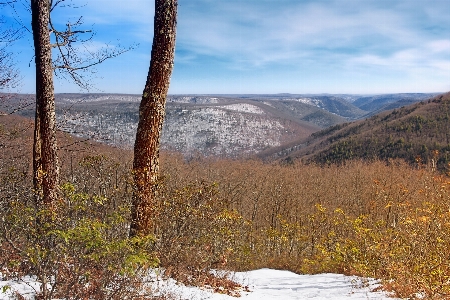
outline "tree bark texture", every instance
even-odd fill
[[[154,33],[150,65],[146,83],[139,109],[139,118],[134,149],[133,175],[134,179],[134,190],[130,236],[150,234],[153,229],[153,218],[155,218],[155,205],[156,188],[159,170],[159,157],[160,137],[165,114],[165,107],[174,61],[174,57],[176,33],[177,0],[155,0]]]
[[[50,10],[50,0],[31,0],[32,25],[35,53],[36,75],[36,106],[33,157],[33,182],[37,198],[38,205],[43,203],[50,204],[57,200],[58,195],[59,177],[59,170],[57,153],[55,103],[54,95],[53,72],[49,26]]]

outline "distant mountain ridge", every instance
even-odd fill
[[[222,156],[231,157],[248,156],[293,144],[322,129],[363,118],[386,108],[395,107],[420,100],[434,94],[354,95],[334,95],[324,94],[312,95],[290,94],[277,94],[273,95],[168,95],[166,109],[166,118],[163,129],[162,140],[162,148],[183,152],[187,156],[197,153],[208,156]],[[58,124],[60,129],[81,137],[91,138],[105,143],[127,148],[131,148],[134,142],[135,134],[138,118],[138,108],[141,96],[124,94],[86,94],[66,93],[56,95]],[[0,103],[0,110],[10,111],[26,98],[24,94],[9,98],[9,103]],[[22,116],[34,117],[33,104],[26,109],[17,110]]]
[[[392,159],[399,158],[404,159],[413,164],[432,163],[438,168],[445,170],[450,167],[450,92],[425,101],[378,114],[366,119],[350,123],[339,124],[314,133],[306,139],[300,140],[285,147],[274,148],[259,154],[263,158],[272,160],[291,161],[297,159],[319,163],[341,163],[351,159]]]

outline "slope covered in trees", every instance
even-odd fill
[[[339,163],[353,159],[364,159],[368,160],[401,158],[413,164],[432,163],[439,169],[446,169],[450,160],[450,92],[433,98],[429,100],[379,114],[364,120],[351,123],[340,124],[312,134],[308,139],[284,149],[265,154],[274,158],[279,157],[290,160],[297,158],[320,163]]]

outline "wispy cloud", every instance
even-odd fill
[[[245,61],[252,65],[259,66],[263,64],[284,62],[288,63],[305,58],[305,54],[330,52],[347,53],[376,50],[381,47],[386,51],[393,50],[414,40],[414,33],[410,31],[398,15],[385,9],[354,9],[342,5],[342,1],[330,4],[323,1],[303,4],[294,4],[290,1],[271,2],[263,1],[266,5],[262,5],[252,1],[242,4],[242,1],[227,1],[205,11],[191,7],[190,11],[186,12],[190,17],[186,21],[180,20],[178,45],[198,55],[209,55],[222,56],[232,63]],[[382,47],[376,43],[380,41],[386,44]]]
[[[403,91],[422,89],[426,91],[438,87],[443,91],[450,88],[450,6],[447,0],[418,1],[414,0],[249,0],[179,0],[179,10],[176,59],[171,92],[198,91],[234,93],[243,92],[332,92],[338,89],[350,92],[357,86],[370,92],[396,89]],[[125,76],[122,86],[139,93],[146,77],[153,32],[154,1],[142,0],[115,1],[111,0],[94,0],[77,10],[66,9],[63,14],[56,17],[63,25],[66,19],[83,15],[86,25],[92,24],[97,33],[93,46],[105,44],[113,44],[117,41],[124,45],[138,43],[142,45],[130,55],[125,55],[115,61],[104,77],[113,82],[113,76]],[[133,78],[133,82],[126,83],[126,78]],[[84,0],[73,0],[78,4]],[[104,89],[109,90],[106,82]]]
[[[418,1],[332,1],[235,1],[231,0],[218,3],[209,1],[196,1],[186,8],[184,22],[182,8],[178,44],[191,58],[188,63],[195,64],[193,57],[197,56],[199,62],[203,56],[216,57],[227,62],[226,69],[250,70],[271,72],[274,65],[284,65],[288,68],[309,68],[311,72],[334,68],[331,72],[354,72],[363,69],[367,71],[373,68],[384,74],[395,74],[421,71],[435,69],[445,71],[450,58],[449,41],[442,36],[442,28],[450,29],[449,20],[442,23],[444,12],[450,13],[450,6],[444,1],[433,1],[440,8],[430,8],[430,3]]]

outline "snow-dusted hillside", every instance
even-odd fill
[[[233,157],[258,153],[269,148],[305,138],[315,131],[341,123],[360,118],[368,113],[354,105],[368,97],[345,95],[299,95],[282,94],[278,95],[239,95],[219,96],[197,95],[172,95],[167,98],[166,115],[162,137],[162,148],[180,151],[189,156],[195,153]],[[137,95],[111,94],[58,94],[57,99],[57,116],[60,129],[76,135],[127,148],[132,148],[134,142],[138,119],[138,108],[141,97]],[[386,95],[387,98],[397,99],[396,95]],[[22,114],[32,117],[32,111]]]
[[[337,95],[321,94],[315,95],[277,94],[275,95],[169,95],[167,99],[165,120],[162,138],[162,147],[183,152],[187,157],[195,152],[207,155],[220,155],[233,157],[258,153],[274,146],[281,146],[305,139],[312,133],[328,127],[368,116],[385,108],[390,109],[421,100],[433,94],[352,95]],[[56,94],[57,117],[60,129],[81,137],[89,138],[121,147],[129,148],[133,147],[138,119],[138,108],[142,95],[114,94]],[[32,118],[34,117],[33,95],[19,95],[4,98],[0,104],[0,110],[9,113],[17,113]]]
[[[208,107],[186,110],[171,110],[166,113],[166,121],[163,127],[162,143],[165,147],[179,151],[191,153],[199,151],[206,155],[217,155],[234,156],[237,152],[241,155],[252,153],[271,147],[280,145],[282,136],[287,130],[279,120],[265,117],[263,111],[258,107],[247,104],[234,104],[221,106]]]
[[[197,154],[232,157],[249,155],[254,154],[271,147],[279,146],[291,140],[305,137],[322,128],[313,123],[309,124],[284,113],[261,102],[246,100],[200,96],[170,96],[166,108],[166,115],[161,140],[162,148],[181,152],[188,156]],[[66,96],[58,102],[58,119],[60,129],[78,136],[90,138],[103,142],[127,148],[132,148],[134,142],[138,119],[138,101],[123,101],[123,95],[117,95],[118,99],[113,99],[114,96],[101,95],[101,100],[74,103],[75,96],[68,100]],[[111,97],[110,101],[105,99]]]

